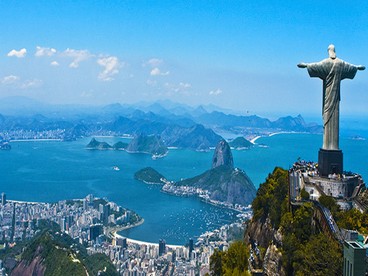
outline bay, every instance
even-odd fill
[[[140,226],[126,230],[122,234],[130,238],[157,243],[162,237],[170,244],[184,244],[207,230],[212,230],[224,224],[236,220],[236,212],[206,204],[195,198],[176,197],[160,192],[160,186],[145,184],[135,180],[133,176],[136,171],[144,167],[151,166],[171,180],[177,180],[194,176],[210,168],[213,152],[197,152],[186,150],[171,150],[165,158],[154,160],[147,154],[129,154],[123,151],[93,151],[84,149],[90,140],[90,137],[73,142],[40,141],[34,142],[12,142],[12,151],[0,151],[0,192],[5,192],[10,199],[50,202],[73,198],[81,198],[91,193],[98,197],[106,197],[110,200],[135,211],[145,219],[145,223]],[[245,170],[256,186],[263,182],[276,165],[288,169],[298,158],[317,161],[318,152],[322,139],[322,135],[302,134],[280,134],[257,139],[257,143],[262,145],[247,150],[233,151],[235,166]],[[341,148],[344,153],[344,168],[361,174],[365,180],[368,176],[367,165],[368,140],[353,140],[347,136],[341,138]],[[103,137],[97,140],[113,143],[124,139]],[[118,166],[120,171],[113,170],[113,166]]]

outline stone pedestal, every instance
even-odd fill
[[[319,152],[318,164],[318,168],[320,176],[326,177],[330,174],[342,174],[343,172],[343,154],[341,150],[328,150],[320,149]]]

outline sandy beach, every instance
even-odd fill
[[[256,140],[262,137],[263,136],[257,136],[255,137],[249,141],[253,144],[255,144]]]
[[[125,237],[117,233],[119,231],[134,227],[135,227],[142,224],[144,221],[143,219],[142,222],[139,223],[131,226],[125,227],[123,228],[125,229],[120,229],[117,231],[113,232],[113,236],[116,238],[125,238],[127,239],[127,243],[137,244],[139,245],[154,246],[158,247],[159,245],[158,243],[154,243],[143,241],[136,240]],[[185,246],[179,245],[170,245],[166,244],[167,247],[174,249],[183,247]]]
[[[255,137],[250,140],[250,141],[252,144],[256,144],[256,142],[259,138],[264,137],[270,137],[281,134],[294,134],[299,132],[285,131],[279,131],[281,132],[277,132],[271,133],[267,135],[260,135]]]
[[[11,140],[8,142],[37,142],[52,141],[62,141],[62,139],[18,139],[16,140]]]

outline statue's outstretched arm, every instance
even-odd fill
[[[358,70],[365,70],[365,66],[361,65],[357,65],[359,66],[356,66]]]
[[[307,68],[308,64],[306,63],[300,63],[296,65],[300,68]]]

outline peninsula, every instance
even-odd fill
[[[256,190],[253,183],[244,171],[234,167],[232,154],[228,143],[222,139],[218,144],[214,153],[211,169],[199,175],[192,178],[182,180],[177,182],[169,181],[162,175],[152,168],[145,168],[135,173],[135,178],[146,183],[164,184],[161,191],[178,196],[197,196],[206,202],[217,205],[242,211],[247,210],[247,206],[252,202],[256,194]]]

